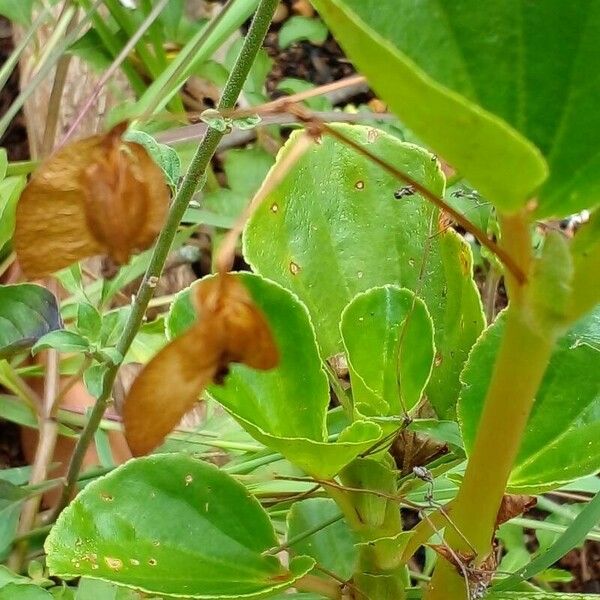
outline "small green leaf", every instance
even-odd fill
[[[62,353],[83,353],[90,350],[90,344],[88,340],[81,335],[73,331],[64,330],[53,331],[48,333],[38,340],[31,350],[33,355],[45,349],[52,348],[57,350]]]
[[[354,546],[356,539],[344,519],[340,519],[290,545],[290,550],[293,556],[304,555],[313,557],[317,564],[334,573],[343,580],[349,580],[356,569],[358,556]],[[330,521],[340,515],[339,507],[333,500],[325,498],[313,498],[294,503],[287,516],[288,531],[286,540],[291,541],[307,532],[312,531],[321,525]]]
[[[284,49],[296,42],[303,40],[308,40],[314,44],[319,45],[323,44],[327,38],[328,34],[328,30],[326,26],[320,19],[301,16],[293,16],[285,21],[279,32],[279,48]]]
[[[600,358],[600,306],[577,323],[558,341],[539,389],[509,482],[509,490],[520,493],[535,493],[556,487],[597,471],[600,460],[600,386],[597,375]],[[496,355],[504,328],[504,319],[500,316],[493,325],[487,329],[475,345],[461,376],[463,386],[459,401],[459,418],[467,452],[472,448],[487,389],[490,381]]]
[[[46,541],[47,563],[52,576],[69,577],[85,576],[125,585],[150,593],[185,596],[191,598],[257,598],[290,586],[313,567],[314,561],[306,557],[295,558],[286,569],[274,556],[262,554],[279,543],[273,527],[261,506],[240,483],[213,466],[185,455],[154,455],[131,461],[87,486],[61,515]]]
[[[103,383],[107,370],[107,366],[102,364],[95,364],[85,370],[83,378],[86,388],[92,397],[97,398],[101,395],[103,388]]]
[[[83,302],[78,304],[77,308],[76,327],[79,333],[90,341],[93,342],[97,341],[101,331],[102,323],[102,319],[100,314],[96,308],[87,302]]]
[[[416,297],[410,290],[389,285],[383,287],[373,288],[356,296],[344,310],[341,317],[341,332],[350,368],[354,404],[358,411],[366,415],[400,416],[411,410],[419,401],[431,374],[435,352],[432,320],[424,302]]]
[[[260,124],[262,120],[260,116],[256,114],[253,114],[242,117],[234,118],[231,119],[231,126],[238,129],[243,130],[248,130],[256,128]]]
[[[20,194],[24,187],[26,182],[25,177],[9,177],[5,179],[0,179],[0,251],[6,243],[10,241],[13,235],[15,226],[15,217],[16,207]]]
[[[162,170],[170,187],[175,188],[178,184],[181,173],[181,161],[177,152],[174,148],[157,142],[152,136],[142,130],[129,129],[123,137],[124,140],[136,143],[144,147],[149,154]]]
[[[315,476],[326,478],[333,476],[342,468],[375,443],[381,435],[381,429],[373,423],[356,421],[341,432],[336,442],[327,442],[326,418],[329,401],[328,383],[317,348],[311,323],[306,308],[288,291],[276,284],[255,275],[241,273],[237,276],[251,294],[254,301],[267,318],[280,353],[280,365],[269,371],[258,371],[240,364],[233,364],[223,385],[214,385],[209,388],[210,394],[226,408],[252,437],[276,451],[280,452],[293,463]],[[173,302],[168,322],[169,335],[173,337],[183,332],[195,320],[188,289]]]
[[[409,31],[416,34],[408,39],[428,55],[445,58],[447,53],[437,40],[428,40],[428,45],[422,44],[422,32],[432,25],[434,15],[446,13],[440,6],[412,7],[391,3],[358,0],[313,0],[314,5],[358,70],[364,74],[375,91],[416,135],[453,166],[499,209],[509,212],[524,206],[547,178],[548,167],[538,148],[500,118],[477,104],[477,95],[463,96],[441,83],[438,71],[430,73],[421,61],[417,62],[402,38]],[[497,33],[498,25],[493,23],[470,34],[474,38]],[[493,16],[496,10],[473,0],[471,11]],[[498,88],[492,73],[486,85],[498,97]],[[422,19],[411,27],[406,25],[411,12],[419,15]],[[488,54],[487,49],[480,49],[475,58]],[[398,26],[398,13],[403,15],[402,25]],[[495,68],[495,62],[490,60],[491,68]],[[456,36],[456,30],[451,30],[452,35]]]
[[[32,346],[36,341],[49,332],[60,329],[62,324],[55,296],[41,286],[33,284],[12,285],[0,286],[0,359]]]
[[[276,89],[290,95],[314,89],[315,85],[302,79],[287,77],[289,78],[284,78],[278,82]],[[332,110],[332,103],[324,96],[316,96],[314,97],[305,99],[304,102],[310,109],[317,111],[323,111]]]
[[[230,126],[227,119],[216,109],[205,109],[200,115],[200,119],[205,123],[211,128],[219,132],[223,133],[227,131]]]
[[[45,590],[34,584],[24,585],[14,583],[10,583],[0,589],[0,600],[53,600],[53,596]]]

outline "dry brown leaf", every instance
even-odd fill
[[[120,139],[127,125],[123,122],[104,135],[93,136],[65,146],[41,165],[25,188],[17,205],[14,244],[21,268],[29,278],[39,278],[65,267],[80,259],[98,254],[106,254],[119,264],[127,262],[132,253],[149,247],[162,227],[168,210],[169,192],[162,172],[141,145]]]
[[[124,403],[123,418],[126,438],[132,452],[136,456],[148,453],[162,442],[168,433],[174,429],[186,412],[190,410],[203,390],[211,383],[222,383],[231,362],[240,362],[257,369],[267,370],[276,366],[279,360],[278,352],[267,322],[244,286],[231,274],[222,274],[196,285],[194,297],[200,320],[187,331],[170,343],[152,359],[135,381]]]
[[[496,519],[496,528],[502,524],[534,507],[537,503],[537,499],[535,497],[527,495],[516,495],[504,494]]]

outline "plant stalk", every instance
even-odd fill
[[[118,352],[124,357],[140,327],[147,307],[162,271],[180,222],[186,209],[204,174],[223,134],[213,129],[208,129],[191,162],[182,184],[171,206],[166,223],[155,244],[150,262],[140,287],[124,330],[117,345]],[[233,108],[241,91],[256,56],[261,47],[279,0],[261,0],[234,66],[225,85],[218,107],[220,110]],[[56,518],[73,496],[85,453],[100,423],[111,398],[112,389],[120,364],[109,366],[104,379],[102,392],[96,401],[71,457],[65,485],[60,499],[51,517]]]
[[[519,307],[512,305],[507,311],[504,335],[499,350],[476,437],[463,482],[453,505],[452,515],[457,528],[477,552],[476,565],[481,563],[490,553],[498,510],[518,451],[538,387],[546,370],[554,344],[554,334],[534,330]],[[442,559],[436,569],[426,600],[458,600],[466,597],[464,577],[452,566]],[[446,528],[446,541],[455,550],[470,553],[468,545],[453,528]]]

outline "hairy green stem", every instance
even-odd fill
[[[183,214],[199,184],[223,134],[211,128],[206,133],[195,154],[171,207],[165,224],[155,244],[150,262],[143,279],[124,330],[117,345],[118,352],[124,357],[140,327],[148,304],[153,294]],[[229,109],[234,107],[255,58],[262,44],[279,0],[261,0],[240,52],[224,88],[218,109]],[[70,461],[65,485],[60,499],[52,516],[56,517],[67,504],[73,495],[84,456],[102,419],[111,397],[112,389],[120,364],[114,364],[109,367],[104,377],[102,393],[96,401],[85,426],[79,438]]]

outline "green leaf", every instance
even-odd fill
[[[0,251],[6,243],[10,241],[13,235],[15,226],[15,215],[16,207],[20,194],[24,187],[26,182],[25,177],[9,177],[5,179],[0,179]]]
[[[356,542],[355,537],[344,520],[340,519],[315,532],[311,535],[293,543],[290,547],[291,555],[305,555],[313,557],[318,565],[334,573],[343,580],[349,580],[354,572],[357,565],[357,553],[354,546]],[[326,498],[312,498],[304,501],[294,503],[287,516],[288,531],[287,540],[292,541],[297,537],[315,529],[340,515],[340,511],[337,505],[333,500]]]
[[[356,296],[344,310],[341,317],[341,332],[348,359],[351,376],[354,407],[364,415],[399,416],[412,409],[419,401],[431,374],[435,352],[434,345],[433,324],[424,302],[416,297],[410,290],[389,285],[383,287],[373,288]]]
[[[0,600],[53,600],[53,597],[50,593],[34,584],[24,585],[14,583],[10,583],[0,589]]]
[[[227,182],[230,189],[238,193],[246,196],[249,201],[262,183],[274,162],[273,156],[260,147],[256,146],[244,149],[233,149],[228,152],[224,160],[223,168],[227,178]]]
[[[247,205],[260,186],[274,162],[274,157],[259,147],[254,147],[245,149],[234,149],[227,152],[225,156],[223,167],[226,176],[229,189],[223,188],[211,192],[205,193],[202,204],[203,209],[225,218],[230,216],[231,220],[220,225],[229,228]]]
[[[139,130],[129,129],[123,137],[124,140],[136,143],[144,147],[149,154],[162,170],[168,183],[171,188],[175,188],[178,184],[181,173],[181,161],[177,152],[174,148],[158,142],[150,135],[143,131]]]
[[[472,256],[468,244],[452,230],[439,232],[437,226],[438,210],[415,193],[398,201],[394,195],[402,185],[366,158],[327,135],[303,155],[282,183],[276,186],[248,222],[244,237],[244,256],[255,270],[293,291],[307,306],[314,324],[322,356],[328,357],[343,351],[339,326],[342,310],[357,294],[373,287],[392,284],[412,290],[424,301],[433,320],[437,353],[435,367],[426,393],[441,417],[451,413],[459,391],[458,376],[469,351],[484,326],[480,298],[471,276]],[[437,194],[443,194],[443,176],[434,158],[425,151],[373,128],[338,124],[334,127],[375,154],[391,162]],[[289,153],[298,138],[295,132],[278,157],[278,162]]]
[[[461,31],[460,38],[454,37],[441,46],[440,40],[429,39],[423,44],[423,32],[429,34],[436,19],[443,24],[446,10],[428,1],[415,6],[408,6],[408,0],[400,2],[381,2],[374,0],[312,0],[315,6],[355,66],[368,78],[370,85],[411,130],[452,165],[487,198],[503,211],[514,211],[525,204],[547,177],[547,165],[537,148],[523,136],[499,118],[478,105],[477,98],[459,94],[445,85],[447,81],[429,72],[427,63],[416,62],[404,37],[422,50],[421,54],[444,59],[458,39],[462,41],[463,33],[459,27],[452,30],[452,36]],[[481,48],[472,56],[489,62],[491,70],[486,85],[498,98],[497,56]],[[489,15],[490,20],[496,18],[498,10],[474,1],[452,3],[453,11]],[[501,38],[504,31],[513,33],[516,28],[506,24],[507,30],[498,31],[502,24],[491,22],[470,33],[469,41],[485,35],[492,39]],[[518,15],[517,9],[504,3],[505,11]],[[510,50],[513,56],[519,45],[514,39]],[[410,22],[419,16],[418,23]]]
[[[79,582],[77,589],[72,600],[141,600],[141,594],[128,588],[121,587],[105,581],[90,579],[86,577],[82,577]]]
[[[576,318],[586,313],[600,301],[600,210],[596,210],[591,216],[589,222],[580,229],[572,242],[571,253],[573,260],[573,269],[572,294],[569,313],[570,318]]]
[[[492,591],[486,596],[486,600],[597,600],[597,594],[580,594],[558,593],[541,591],[529,592],[524,592],[520,591],[516,592],[496,592]]]
[[[279,48],[284,49],[301,40],[308,40],[314,44],[319,45],[323,44],[327,38],[328,34],[328,29],[320,19],[301,16],[293,16],[285,21],[279,32]]]
[[[128,588],[116,586],[110,582],[83,577],[80,581],[75,598],[75,600],[142,600],[142,596],[134,590]]]
[[[84,337],[93,342],[97,340],[100,334],[102,326],[102,317],[96,308],[87,302],[78,303],[77,309],[76,326],[79,333]]]
[[[530,493],[554,488],[583,476],[597,472],[600,459],[600,386],[597,375],[600,353],[600,306],[572,327],[558,342],[538,392],[509,482],[509,490]],[[459,418],[467,452],[472,448],[484,400],[504,327],[504,320],[501,316],[482,336],[473,349],[461,378],[464,384],[459,401]]]
[[[60,329],[62,324],[55,296],[41,286],[33,284],[20,284],[0,286],[0,359],[32,346],[37,340],[49,332]]]
[[[111,65],[114,59],[112,55],[107,50],[102,40],[95,29],[91,28],[77,40],[68,48],[67,52],[76,56],[88,63],[99,73],[106,71]]]
[[[295,580],[307,573],[315,563],[306,556],[291,561],[288,571],[275,557],[262,554],[279,543],[265,511],[241,484],[213,466],[185,455],[158,455],[131,461],[87,486],[61,515],[46,541],[47,562],[51,575],[63,577],[85,576],[125,585],[150,593],[180,595],[192,598],[220,598],[259,597],[291,586]]]
[[[0,0],[0,15],[4,16],[11,21],[13,21],[21,25],[26,26],[31,23],[31,13],[34,0],[19,0],[15,2],[15,0]]]
[[[441,4],[435,0],[416,3],[409,0],[389,3],[372,11],[373,1],[346,0],[344,4],[389,41],[395,48],[413,60],[432,78],[506,121],[539,148],[550,166],[550,176],[537,197],[539,203],[538,216],[564,216],[597,205],[600,199],[600,119],[596,110],[596,102],[600,92],[600,74],[596,66],[600,58],[600,50],[596,42],[600,31],[600,6],[595,2],[564,3],[560,0],[537,2],[522,0],[482,2],[471,0]],[[391,10],[402,15],[402,26],[398,27],[389,17]],[[470,141],[466,136],[461,139],[468,145]],[[487,155],[495,162],[497,156]],[[515,175],[507,171],[509,179]]]
[[[51,331],[45,335],[32,347],[31,351],[33,355],[45,349],[52,348],[57,350],[62,353],[82,353],[90,350],[90,344],[88,340],[81,335],[73,331],[65,330]]]
[[[329,403],[328,381],[320,360],[311,323],[306,308],[288,291],[276,284],[255,275],[240,273],[238,277],[267,318],[280,353],[280,364],[270,371],[258,371],[239,364],[233,364],[223,386],[214,385],[209,388],[210,394],[223,405],[254,438],[276,451],[280,452],[293,463],[316,477],[329,478],[370,447],[380,438],[381,430],[377,425],[363,421],[356,421],[341,432],[336,442],[327,443],[326,415]],[[194,316],[188,291],[178,296],[172,307],[167,327],[171,336],[177,335],[193,322]]]
[[[296,78],[287,77],[279,81],[276,87],[276,89],[290,95],[315,89],[315,85],[305,80]],[[316,96],[314,97],[305,99],[303,102],[311,109],[317,111],[323,111],[332,110],[332,103],[324,96]]]

